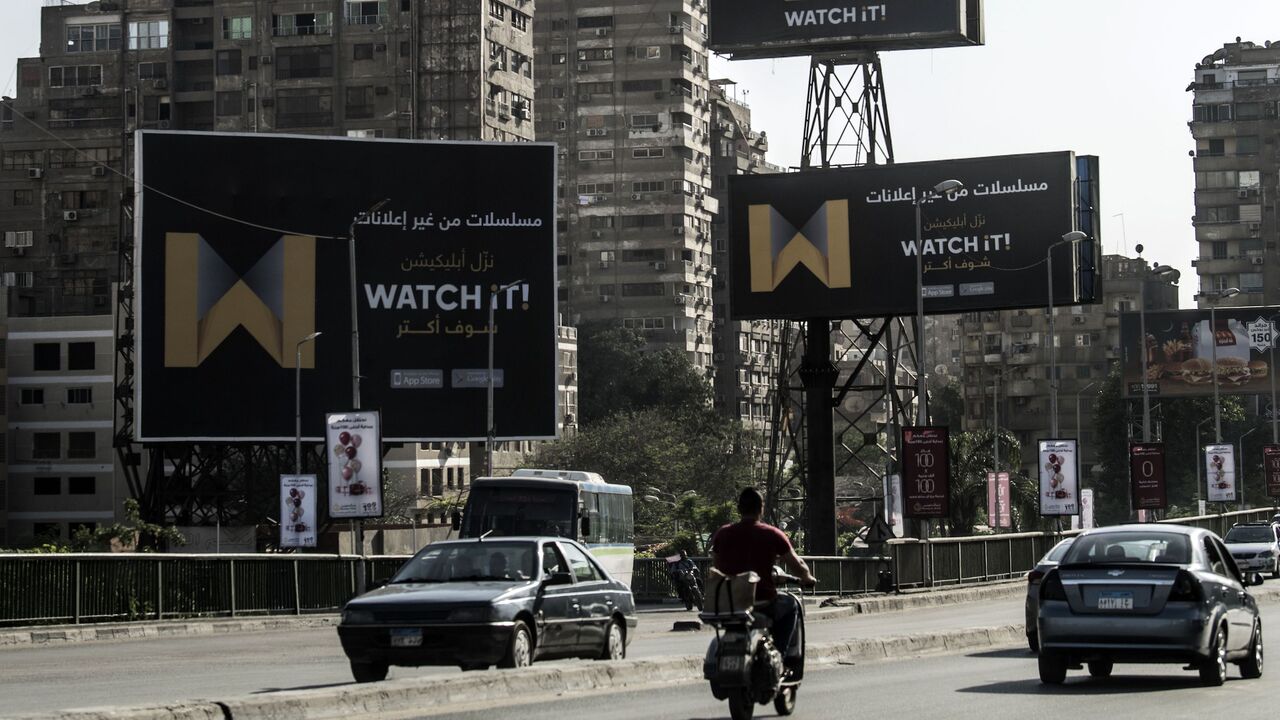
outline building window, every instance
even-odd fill
[[[665,156],[665,148],[659,147],[639,147],[632,149],[632,157],[639,159],[660,158]]]
[[[1259,153],[1259,139],[1257,135],[1251,136],[1239,136],[1235,139],[1236,145],[1236,155],[1250,155]]]
[[[35,343],[33,346],[33,370],[38,371],[56,371],[61,370],[60,344],[56,343]]]
[[[360,43],[353,45],[353,60],[373,60],[373,43]]]
[[[33,494],[40,496],[61,495],[61,477],[35,477],[33,480]]]
[[[215,111],[218,116],[233,116],[242,114],[243,100],[243,94],[240,90],[230,92],[217,92],[215,98]]]
[[[75,387],[66,389],[66,401],[68,405],[75,404],[92,404],[92,387]]]
[[[1239,280],[1239,287],[1242,292],[1262,293],[1264,288],[1262,273],[1241,273]]]
[[[0,169],[7,170],[16,170],[25,169],[33,167],[40,167],[38,151],[30,150],[5,150],[0,157]]]
[[[1228,243],[1225,241],[1212,241],[1211,243],[1212,259],[1226,259],[1228,256]]]
[[[1209,156],[1216,157],[1225,155],[1225,140],[1220,138],[1216,139],[1208,139],[1207,148],[1201,153],[1205,156]]]
[[[530,16],[514,9],[510,9],[511,19],[511,26],[518,31],[527,31],[530,20]]]
[[[328,126],[333,124],[331,88],[309,88],[311,89],[281,90],[277,92],[277,126],[283,128]]]
[[[495,0],[490,0],[488,10],[489,15],[496,20],[505,20],[506,14],[506,6]]]
[[[664,192],[668,189],[666,181],[659,181],[644,181],[632,183],[632,189],[634,193]]]
[[[96,457],[96,434],[91,431],[85,432],[68,432],[68,446],[67,459],[90,459]]]
[[[661,46],[641,46],[634,49],[635,58],[639,60],[656,60],[662,58]]]
[[[105,206],[106,198],[105,190],[69,190],[62,193],[59,206],[63,209],[97,209]]]
[[[13,190],[12,201],[12,206],[19,207],[32,206],[34,196],[33,191],[29,189]]]
[[[118,163],[120,159],[120,148],[50,148],[49,153],[49,168],[91,167],[96,165]]]
[[[68,25],[66,29],[66,52],[70,53],[85,52],[99,52],[113,50],[119,50],[121,45],[121,26],[117,23],[112,24],[82,24]]]
[[[644,113],[642,114],[632,114],[630,120],[630,126],[634,128],[639,127],[660,127],[660,116],[655,113]]]
[[[345,117],[349,119],[370,118],[374,116],[373,88],[369,86],[346,87],[346,96]]]
[[[581,161],[604,160],[612,160],[614,157],[614,151],[611,149],[605,149],[601,150],[580,150],[577,158]]]
[[[72,342],[68,344],[68,370],[93,370],[96,366],[96,350],[94,342]]]
[[[613,15],[600,15],[598,16],[583,16],[577,18],[577,29],[587,29],[612,28],[614,23]]]
[[[238,39],[252,39],[253,18],[248,16],[240,16],[238,17],[223,17],[222,24],[223,38],[235,40]]]
[[[92,476],[85,476],[81,477],[68,477],[68,494],[73,495],[92,495],[96,493],[96,478]]]
[[[169,24],[168,20],[149,20],[129,22],[129,49],[134,50],[157,49],[168,48]]]
[[[215,71],[217,75],[239,75],[242,71],[242,52],[238,49],[222,50],[216,52],[216,62]]]
[[[277,51],[276,62],[276,79],[287,79],[333,77],[333,49],[331,45],[281,48]]]
[[[330,34],[332,30],[332,13],[301,13],[277,15],[272,16],[273,36],[293,36]]]
[[[53,88],[64,87],[89,87],[102,85],[102,65],[82,65],[80,66],[57,66],[49,68],[49,87]]]
[[[666,218],[661,214],[648,214],[644,215],[623,215],[621,226],[624,228],[649,228],[664,227]]]
[[[19,405],[42,405],[44,402],[44,392],[43,388],[23,388],[20,390],[19,401]]]
[[[61,455],[61,437],[59,433],[33,432],[32,459],[60,459]]]
[[[626,283],[621,285],[621,296],[626,297],[644,297],[661,296],[665,294],[665,285],[662,283]]]
[[[387,22],[387,9],[385,0],[347,0],[344,11],[347,24],[352,25],[377,25]]]

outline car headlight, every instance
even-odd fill
[[[461,608],[453,610],[448,617],[449,622],[469,623],[478,622],[485,622],[488,618],[488,607],[473,607],[471,608]]]
[[[375,622],[374,614],[370,611],[357,609],[344,609],[342,613],[341,623],[345,625],[362,624],[371,624]]]
[[[1270,558],[1273,554],[1271,550],[1268,550],[1257,553],[1256,558]]]

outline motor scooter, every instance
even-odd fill
[[[665,557],[667,569],[672,583],[676,590],[679,597],[684,603],[687,610],[691,610],[696,606],[700,612],[703,608],[703,589],[701,579],[696,564],[682,552],[676,555]]]
[[[698,617],[715,629],[716,636],[711,642],[704,660],[704,678],[709,681],[713,696],[719,700],[728,700],[732,720],[751,720],[756,704],[765,705],[772,702],[778,715],[784,716],[793,713],[804,668],[804,627],[803,606],[796,597],[800,610],[796,630],[800,656],[796,662],[784,663],[785,648],[777,647],[771,632],[773,617],[768,613],[769,603],[755,603],[755,588],[760,578],[754,571],[728,577],[713,569],[708,576],[706,599],[707,609]],[[783,585],[799,584],[799,579],[775,567],[773,577],[781,595]]]

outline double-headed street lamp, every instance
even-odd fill
[[[1056,352],[1057,340],[1055,323],[1054,304],[1052,251],[1060,245],[1067,244],[1074,245],[1088,239],[1088,234],[1078,230],[1073,230],[1063,235],[1061,239],[1048,246],[1046,253],[1048,288],[1049,336],[1050,364],[1050,403],[1051,417],[1050,438],[1057,438],[1059,433],[1058,400],[1058,392],[1059,382],[1056,361]]]
[[[931,191],[923,193],[913,201],[915,212],[916,236],[915,254],[916,258],[917,329],[916,354],[917,391],[917,424],[923,426],[928,424],[927,399],[927,378],[924,365],[925,343],[923,269],[922,205],[938,197],[957,192],[965,187],[959,180],[949,179],[941,182],[934,186]]]
[[[1169,265],[1159,265],[1152,268],[1146,277],[1141,279],[1139,285],[1139,301],[1141,372],[1142,393],[1143,401],[1143,442],[1151,442],[1150,425],[1150,394],[1149,389],[1147,336],[1145,326],[1146,296],[1146,285],[1151,279],[1158,278],[1171,277],[1173,283],[1177,283],[1181,273]],[[1140,255],[1142,251],[1142,245],[1137,245],[1137,251]]]
[[[673,530],[673,536],[679,536],[679,519],[675,511],[679,505],[679,500],[689,497],[697,497],[698,493],[693,490],[687,490],[679,494],[663,491],[654,487],[648,487],[644,489],[645,495],[641,496],[642,501],[665,505],[672,508]]]
[[[1222,300],[1240,294],[1240,289],[1233,287],[1216,290],[1202,290],[1195,298],[1208,301],[1210,310],[1209,333],[1208,340],[1211,350],[1211,368],[1214,396],[1215,443],[1219,444],[1222,442],[1220,397],[1217,354],[1216,327],[1216,303]]]
[[[295,426],[296,431],[295,444],[295,474],[301,474],[301,355],[303,345],[316,339],[322,334],[319,330],[300,339],[296,345],[295,372]]]

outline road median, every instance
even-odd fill
[[[17,716],[16,720],[159,720],[166,717],[181,720],[317,720],[354,716],[373,717],[435,712],[449,708],[480,703],[498,703],[513,698],[552,697],[568,693],[649,687],[701,681],[702,655],[587,663],[551,663],[518,670],[496,670],[446,677],[424,677],[318,689],[282,691],[244,697],[192,701],[188,703],[129,708],[92,708],[47,714]],[[808,650],[811,667],[881,662],[925,655],[960,652],[1024,642],[1022,626],[1008,625],[861,639],[811,645]]]

